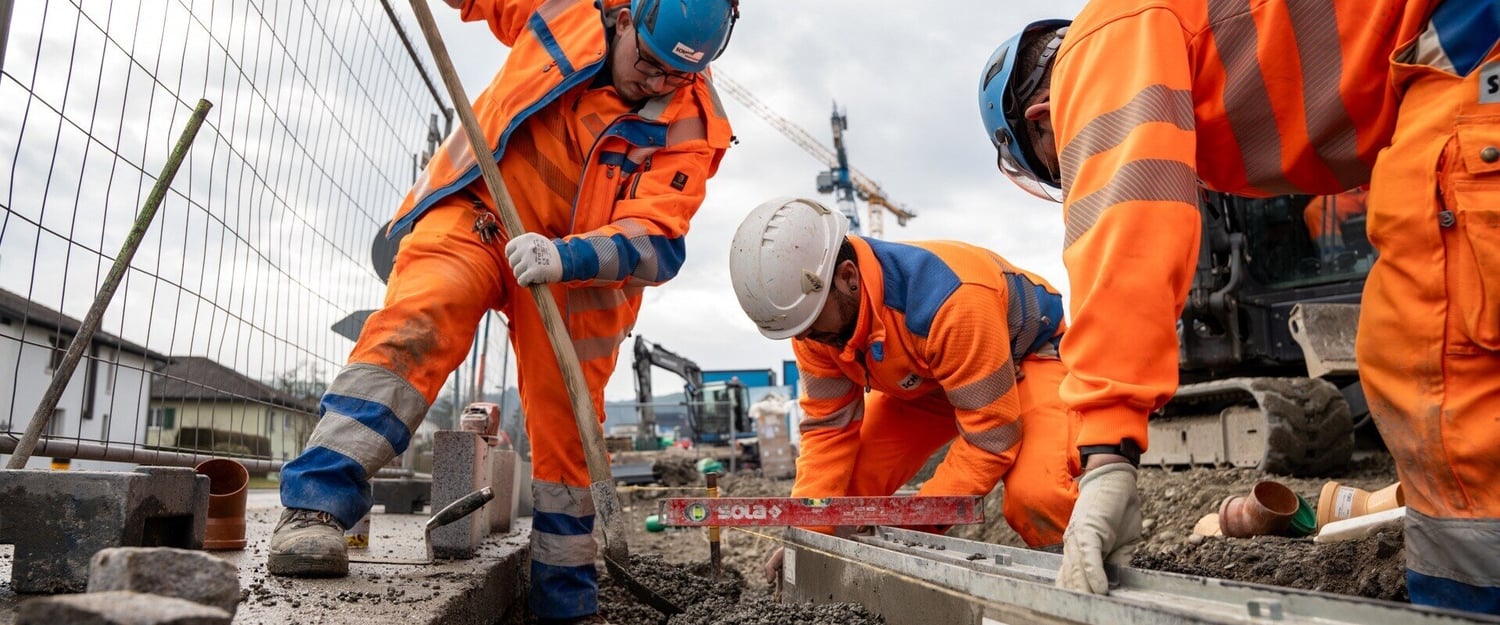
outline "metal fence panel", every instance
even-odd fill
[[[14,3],[1,77],[0,176],[7,190],[0,197],[0,432],[0,452],[12,451],[116,254],[193,105],[202,97],[215,104],[57,408],[39,453],[84,459],[185,464],[209,454],[244,456],[266,471],[299,453],[316,419],[316,400],[353,345],[330,328],[353,312],[376,307],[385,291],[369,260],[371,245],[412,181],[417,156],[432,151],[432,125],[446,111],[402,29],[411,16],[374,2],[249,1],[73,2],[53,0]]]

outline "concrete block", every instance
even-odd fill
[[[433,510],[438,510],[467,494],[490,485],[493,475],[489,462],[489,446],[479,434],[465,431],[437,431],[434,439],[431,503]],[[478,546],[489,533],[491,520],[482,509],[466,517],[431,532],[434,557],[452,559],[469,559],[474,557]]]
[[[529,517],[533,515],[532,470],[532,463],[518,458],[516,471],[517,485],[517,508],[516,517]]]
[[[241,599],[237,565],[203,552],[161,547],[122,547],[104,549],[95,554],[91,562],[87,587],[88,592],[128,591],[177,598],[222,609],[233,616]]]
[[[378,478],[371,480],[374,504],[384,504],[384,512],[388,514],[421,514],[424,507],[430,504],[432,487],[430,480],[409,478],[392,479]]]
[[[490,462],[492,473],[491,485],[496,495],[481,512],[490,516],[490,533],[510,533],[519,502],[517,495],[519,480],[517,473],[517,453],[512,450],[490,449]]]
[[[221,609],[175,598],[123,591],[68,595],[32,599],[21,603],[17,611],[16,625],[231,625],[232,615]]]
[[[131,472],[0,470],[0,542],[14,545],[11,585],[16,593],[82,592],[87,585],[90,559],[101,549],[126,546],[165,546],[200,550],[204,541],[210,480],[189,468],[143,467]]]

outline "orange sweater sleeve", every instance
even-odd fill
[[[1065,202],[1066,233],[1064,259],[1071,283],[1070,327],[1063,340],[1060,354],[1070,370],[1060,390],[1061,398],[1082,417],[1078,446],[1117,444],[1128,437],[1147,447],[1147,415],[1170,398],[1177,386],[1178,344],[1175,328],[1191,284],[1200,238],[1199,192],[1195,172],[1196,139],[1187,35],[1173,13],[1157,7],[1144,9],[1097,24],[1073,23],[1051,79],[1052,119],[1059,146]]]
[[[934,319],[932,330],[922,346],[925,357],[931,365],[933,377],[943,388],[948,400],[953,406],[959,433],[945,458],[933,475],[919,490],[918,495],[985,495],[991,491],[1014,461],[1019,449],[1021,426],[1019,420],[1020,406],[1011,351],[1007,316],[995,312],[1008,310],[1004,293],[992,287],[964,284],[952,294]]]
[[[792,342],[801,384],[800,405],[804,414],[799,426],[801,437],[796,476],[791,495],[795,497],[822,497],[845,496],[859,449],[864,404],[862,387],[839,370],[827,348],[809,341],[797,339]]]
[[[464,21],[486,21],[494,35],[506,46],[513,46],[531,16],[542,3],[542,0],[466,0],[460,8],[460,18]]]

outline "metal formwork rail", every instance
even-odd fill
[[[1061,555],[891,528],[877,528],[874,535],[845,540],[794,528],[787,534],[787,567],[783,579],[786,598],[796,601],[857,601],[882,614],[893,625],[939,622],[981,625],[1030,623],[1122,625],[1293,624],[1444,625],[1500,623],[1500,618],[1437,610],[1378,600],[1130,568],[1111,569],[1112,591],[1107,595],[1080,594],[1053,587]]]

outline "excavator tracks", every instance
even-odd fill
[[[1150,448],[1142,457],[1142,465],[1206,465],[1257,468],[1271,473],[1299,476],[1319,476],[1337,472],[1348,464],[1354,449],[1353,422],[1348,404],[1335,385],[1317,378],[1234,378],[1181,386],[1169,404],[1152,416],[1149,424]]]

